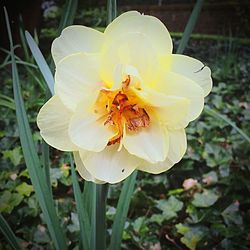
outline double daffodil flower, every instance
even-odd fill
[[[62,151],[73,151],[77,169],[82,177],[86,180],[98,183],[118,183],[127,177],[136,169],[155,174],[166,171],[183,158],[187,147],[185,127],[201,114],[204,104],[204,98],[210,91],[212,87],[211,73],[209,68],[197,60],[187,56],[172,54],[173,46],[169,32],[160,20],[152,16],[142,15],[135,11],[129,11],[119,16],[102,32],[83,26],[74,25],[64,29],[60,37],[54,40],[52,47],[52,55],[56,65],[55,80],[55,94],[40,110],[37,120],[41,135],[48,144]]]

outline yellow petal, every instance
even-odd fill
[[[133,88],[134,87],[141,88],[143,83],[142,79],[137,69],[134,67],[130,65],[124,64],[117,64],[113,72],[113,84],[111,87],[111,89],[115,90],[121,88],[122,84],[121,83],[126,79],[129,74],[130,77],[130,81],[129,86]]]
[[[208,95],[212,88],[212,84],[211,71],[209,67],[204,65],[203,63],[198,60],[188,56],[182,55],[173,54],[171,55],[167,55],[162,58],[162,63],[164,68],[168,68],[169,70],[182,75],[194,81],[201,86],[204,91],[204,96]]]
[[[104,36],[103,33],[88,27],[78,25],[74,25],[68,27],[64,29],[59,37],[53,41],[51,50],[52,54],[54,60],[56,65],[60,60],[69,55],[80,52],[95,53],[100,52],[102,45]]]
[[[74,111],[79,103],[84,99],[86,100],[95,101],[95,100],[102,85],[99,74],[99,55],[86,55],[82,53],[78,53],[67,57],[60,61],[57,66],[55,76],[55,90],[57,95],[59,95],[64,104],[70,109]]]
[[[107,145],[109,140],[114,136],[114,132],[106,126],[104,125],[105,119],[101,119],[99,115],[95,114],[92,110],[90,110],[83,104],[79,104],[79,105],[70,122],[69,130],[69,134],[71,139],[76,145],[82,149],[91,151],[98,152],[102,151]]]
[[[93,177],[88,171],[85,167],[80,157],[80,156],[79,152],[74,151],[76,152],[73,153],[76,166],[76,168],[79,173],[84,180],[89,181],[96,182],[94,183],[100,184],[104,184],[105,182],[99,180]]]
[[[58,96],[53,96],[40,110],[37,119],[37,124],[40,130],[40,134],[47,143],[57,149],[64,151],[72,151],[77,149],[77,146],[73,144],[69,137],[68,131],[69,123],[73,113],[65,107]]]
[[[160,62],[158,60],[157,54],[150,40],[142,33],[127,33],[129,34],[124,34],[108,42],[104,42],[104,47],[102,52],[101,75],[102,79],[111,87],[113,82],[113,75],[116,69],[116,65],[122,64],[129,65],[136,68],[146,84],[150,84],[154,79],[153,77],[156,73],[159,67],[157,66]]]
[[[158,83],[155,87],[158,91],[163,93],[167,95],[174,95],[174,96],[187,98],[190,102],[190,107],[188,113],[188,121],[191,121],[196,119],[201,113],[204,106],[204,92],[202,88],[195,82],[190,79],[183,76],[182,75],[171,72],[165,72],[161,77],[161,78]]]
[[[89,152],[84,152],[80,151],[80,155],[83,162],[87,170],[96,178],[103,181],[110,183],[115,183],[119,182],[123,180],[131,174],[137,167],[140,164],[141,160],[131,155],[123,148],[119,151],[117,151],[119,145],[112,145],[107,147],[102,151],[97,153]]]
[[[170,131],[169,132],[169,149],[167,158],[165,161],[153,164],[149,162],[144,161],[138,168],[139,170],[154,174],[158,174],[164,172],[168,170],[181,160],[184,155],[186,151],[187,145],[185,130],[181,129],[182,130]]]
[[[137,132],[133,133],[127,133],[124,137],[122,142],[124,146],[130,154],[134,155],[152,163],[154,163],[165,160],[168,154],[169,140],[168,134],[165,128],[161,126],[159,122],[153,119],[152,115],[148,115],[150,116],[150,125],[148,128],[144,128]]]
[[[123,14],[118,17],[110,24],[109,24],[104,33],[105,37],[110,37],[114,38],[129,33],[139,33],[145,35],[146,37],[154,47],[158,54],[168,54],[172,53],[173,46],[171,38],[169,32],[165,26],[160,20],[155,17],[142,14],[136,11],[130,11]],[[140,41],[135,40],[136,43]]]

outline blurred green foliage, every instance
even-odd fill
[[[203,113],[199,119],[191,123],[187,129],[188,149],[184,159],[169,171],[159,175],[152,175],[140,172],[137,181],[123,235],[122,249],[250,249],[250,200],[249,196],[250,186],[250,148],[248,143],[226,122]],[[14,107],[0,102],[2,117],[0,128],[1,147],[0,168],[0,211],[8,221],[16,235],[19,239],[23,248],[31,249],[52,249],[52,244],[42,214],[32,188],[19,143]],[[200,59],[212,68],[214,87],[206,102],[208,106],[213,108],[231,120],[247,134],[250,135],[250,75],[249,48],[228,42],[191,41],[186,53]],[[69,242],[70,249],[78,249],[79,235],[79,224],[73,194],[68,155],[51,148],[50,165],[50,174],[53,193],[56,201],[55,205]],[[35,123],[37,113],[45,99],[45,90],[43,80],[37,68],[24,65],[19,66],[24,99],[30,123],[34,132],[33,136],[36,143],[37,150],[41,153],[42,141]],[[57,18],[61,10],[59,7],[52,16],[48,15],[40,35],[40,42],[49,56],[49,44],[56,34]],[[93,9],[78,13],[76,23],[83,18],[89,26],[104,26],[106,13],[104,9]],[[107,222],[108,233],[111,234],[111,228],[120,192],[121,184],[110,186],[108,197]],[[1,64],[2,93],[0,99],[12,103],[12,95],[11,70],[8,65]],[[2,235],[0,235],[0,249],[9,249]],[[24,58],[23,61],[33,64],[32,58]],[[174,40],[176,46],[180,40]]]

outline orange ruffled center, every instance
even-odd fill
[[[114,131],[115,136],[114,136],[109,140],[108,145],[112,145],[120,142],[125,133],[136,133],[140,131],[140,129],[148,127],[150,124],[150,118],[148,114],[145,109],[146,105],[135,94],[129,87],[130,81],[129,75],[126,80],[122,84],[122,88],[118,90],[113,91],[108,89],[102,89],[100,92],[95,105],[95,113],[101,114],[101,120],[104,126],[107,126]]]

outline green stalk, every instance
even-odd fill
[[[79,250],[83,248],[85,250],[86,250],[90,249],[89,244],[89,237],[90,227],[89,216],[87,215],[87,211],[85,205],[84,207],[84,203],[88,202],[85,198],[87,197],[82,197],[82,195],[80,187],[78,181],[77,176],[74,165],[72,156],[70,153],[71,176],[72,178],[73,188],[76,204],[77,211],[80,227],[80,237]]]
[[[90,249],[92,250],[96,250],[96,241],[97,235],[96,237],[97,232],[96,227],[96,214],[97,216],[96,210],[97,212],[96,207],[96,186],[98,185],[94,184],[93,186],[92,193],[93,197],[92,198],[92,209],[91,213],[92,211],[91,218],[91,232]],[[102,233],[101,231],[100,233]]]
[[[99,250],[105,250],[106,248],[106,205],[108,189],[108,184],[97,184],[96,187],[96,249]]]

